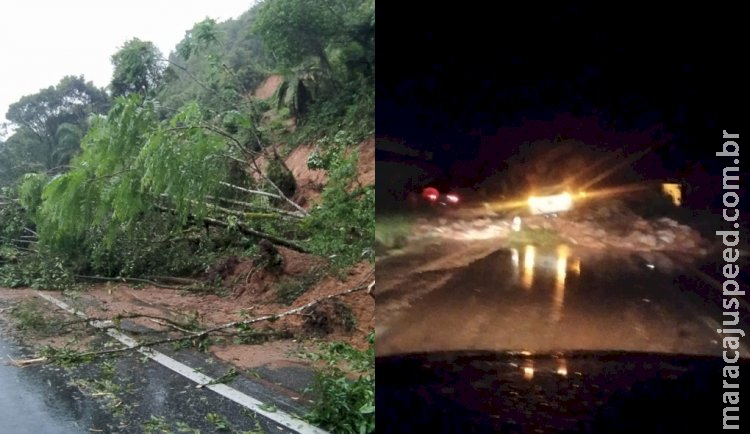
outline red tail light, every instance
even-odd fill
[[[427,187],[422,191],[422,195],[425,199],[433,202],[437,200],[439,196],[439,192],[436,188],[432,187]]]

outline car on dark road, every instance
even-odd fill
[[[423,188],[421,196],[425,201],[431,205],[444,206],[450,207],[457,206],[461,201],[459,194],[452,190],[446,189],[442,191],[434,187],[431,186]]]

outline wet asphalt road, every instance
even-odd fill
[[[696,269],[709,270],[717,268],[709,263],[688,265],[679,256],[615,252],[578,252],[571,246],[544,248],[529,246],[510,248],[493,247],[491,242],[479,246],[474,242],[452,243],[441,242],[414,254],[383,259],[377,265],[378,282],[383,284],[376,294],[378,321],[376,352],[380,355],[430,351],[473,350],[514,350],[541,353],[570,350],[613,350],[692,354],[721,355],[720,335],[715,331],[721,322],[720,291],[702,279]],[[741,328],[747,330],[748,314],[745,304],[741,310]],[[746,346],[739,351],[746,356]]]
[[[57,433],[64,434],[90,432],[77,421],[82,417],[69,404],[67,400],[60,401],[50,398],[49,388],[53,386],[47,383],[43,376],[34,375],[39,372],[38,368],[21,369],[5,364],[0,364],[0,422],[0,432],[15,433]],[[17,345],[7,342],[0,333],[0,353],[7,362],[7,355],[17,358],[21,357],[21,353]]]
[[[0,363],[0,433],[45,433],[56,434],[100,432],[109,433],[179,432],[190,433],[229,432],[263,432],[288,433],[292,431],[231,401],[205,388],[197,388],[195,383],[136,353],[114,359],[105,359],[66,368],[48,365],[33,365],[21,368],[4,363]],[[268,404],[268,410],[278,409],[291,414],[300,414],[300,407],[291,396],[279,392],[281,383],[300,390],[308,385],[309,379],[300,382],[306,373],[277,370],[265,372],[261,367],[255,375],[262,375],[265,381],[241,375],[225,383]],[[161,350],[215,378],[227,372],[230,366],[218,362],[206,355],[189,351],[172,352],[167,347]],[[19,344],[12,338],[7,325],[0,322],[0,354],[4,360],[28,358],[33,353]],[[109,338],[101,336],[102,342],[107,342]],[[293,385],[294,380],[301,384]]]

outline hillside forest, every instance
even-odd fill
[[[59,82],[13,103],[6,114],[14,133],[0,143],[0,285],[62,288],[76,280],[76,276],[139,277],[152,275],[199,276],[226,255],[252,256],[261,253],[261,241],[327,258],[337,270],[372,257],[374,187],[357,181],[357,145],[374,135],[374,1],[336,0],[319,3],[300,0],[270,0],[258,4],[239,17],[222,23],[208,18],[194,25],[169,55],[160,52],[149,40],[129,39],[110,57],[115,72],[107,89],[97,88],[83,76],[64,76]],[[301,144],[312,148],[306,163],[310,170],[325,171],[326,182],[318,187],[315,203],[307,203],[284,158]],[[262,99],[254,93],[269,77],[275,80],[274,92]]]
[[[123,42],[110,59],[114,70],[110,84],[100,89],[82,75],[62,77],[55,83],[10,105],[0,140],[0,287],[61,290],[63,294],[100,294],[110,304],[120,295],[137,291],[144,297],[167,290],[176,304],[188,299],[174,289],[185,290],[195,301],[194,306],[220,324],[233,320],[235,339],[262,343],[275,336],[289,336],[282,314],[266,316],[279,330],[257,328],[245,308],[253,305],[306,321],[296,330],[332,335],[331,320],[346,327],[336,337],[352,345],[331,341],[336,357],[362,361],[357,381],[333,364],[317,374],[313,392],[318,398],[306,419],[333,432],[374,432],[374,301],[363,289],[374,285],[374,127],[375,21],[374,0],[263,0],[237,18],[222,22],[207,18],[191,27],[170,53],[162,53],[152,42],[135,38]],[[184,325],[182,341],[202,351],[217,343],[208,334],[212,323]],[[68,348],[46,348],[45,361],[83,362],[82,353]],[[232,318],[218,317],[233,309]]]

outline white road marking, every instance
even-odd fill
[[[192,381],[196,382],[226,398],[231,400],[254,412],[262,415],[278,424],[302,434],[330,434],[325,431],[280,410],[270,411],[263,409],[268,405],[233,388],[222,383],[211,384],[215,379],[203,374],[188,366],[164,354],[149,348],[144,347],[137,350],[160,364]],[[65,303],[49,295],[36,291],[37,295],[62,309],[83,319],[88,319],[84,313],[76,310]],[[106,332],[112,337],[127,346],[132,348],[139,345],[138,341],[112,328],[107,328]],[[90,325],[99,328],[104,328],[111,325],[112,321],[89,321]]]

